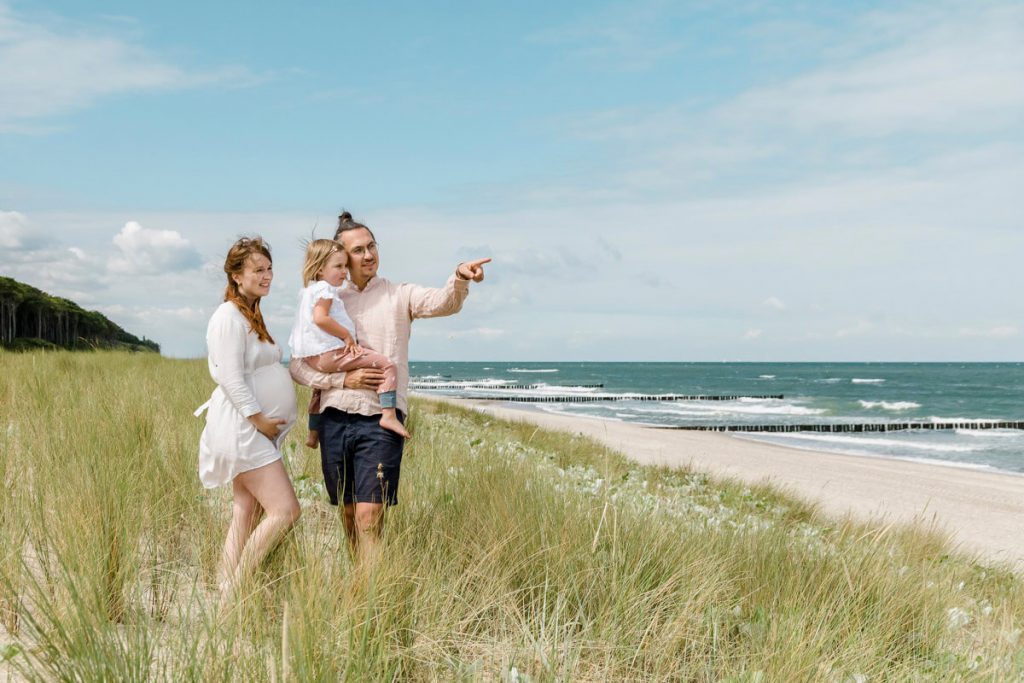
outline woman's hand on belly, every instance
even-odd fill
[[[248,418],[258,431],[272,441],[277,437],[283,425],[287,424],[288,420],[277,418],[271,418],[266,416],[262,413],[256,413]]]

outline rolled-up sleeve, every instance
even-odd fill
[[[294,381],[302,385],[322,390],[337,389],[343,388],[346,372],[332,373],[323,373],[298,359],[294,358],[289,361],[289,371]]]
[[[405,285],[408,289],[409,297],[409,314],[412,319],[420,318],[441,317],[454,314],[460,311],[469,291],[469,281],[460,279],[453,274],[442,288],[432,288],[409,284]]]
[[[207,334],[207,340],[211,374],[214,380],[222,389],[229,400],[245,418],[261,412],[261,408],[245,381],[244,370],[244,359],[247,332],[243,323],[227,316],[217,316],[211,321]]]

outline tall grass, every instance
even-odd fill
[[[305,435],[301,424],[286,444],[287,463],[305,512],[299,525],[243,591],[238,608],[218,619],[214,571],[228,521],[229,491],[203,491],[195,473],[196,444],[203,422],[190,414],[212,390],[204,363],[118,353],[0,354],[0,657],[4,671],[32,680],[360,681],[371,680],[634,680],[761,681],[1024,680],[1024,594],[1020,579],[1005,569],[949,553],[941,536],[923,527],[876,527],[820,517],[812,507],[769,489],[713,480],[697,472],[641,467],[587,440],[497,421],[447,405],[414,401],[409,422],[416,438],[408,446],[398,506],[388,509],[382,559],[372,570],[352,564],[335,510],[325,503],[316,454],[296,446]]]

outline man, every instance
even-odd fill
[[[396,505],[404,439],[379,425],[381,409],[375,390],[383,379],[383,371],[371,368],[333,374],[320,373],[294,358],[289,365],[292,376],[299,383],[321,389],[320,447],[324,480],[332,504],[344,503],[344,527],[352,547],[361,557],[373,548],[380,533],[384,505]],[[490,258],[461,263],[442,288],[430,288],[403,283],[399,284],[377,276],[379,254],[374,235],[368,227],[354,221],[348,212],[342,212],[334,239],[341,243],[348,257],[349,286],[338,291],[355,326],[357,342],[387,356],[395,363],[397,371],[397,409],[402,422],[407,414],[408,345],[412,319],[451,315],[460,311],[471,281],[480,283],[484,278],[483,266]]]

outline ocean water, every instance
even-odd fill
[[[887,458],[901,458],[960,467],[996,470],[1024,474],[1024,430],[976,428],[986,422],[1024,420],[1024,363],[501,363],[411,362],[412,389],[422,392],[465,397],[606,397],[610,401],[518,404],[514,407],[664,427],[687,425],[765,425],[849,424],[895,422],[961,422],[964,428],[952,430],[914,430],[879,433],[737,432],[734,436],[799,448]],[[781,395],[785,398],[741,398],[726,401],[658,400],[664,394],[758,396]],[[627,400],[637,396],[655,396],[649,400]]]

